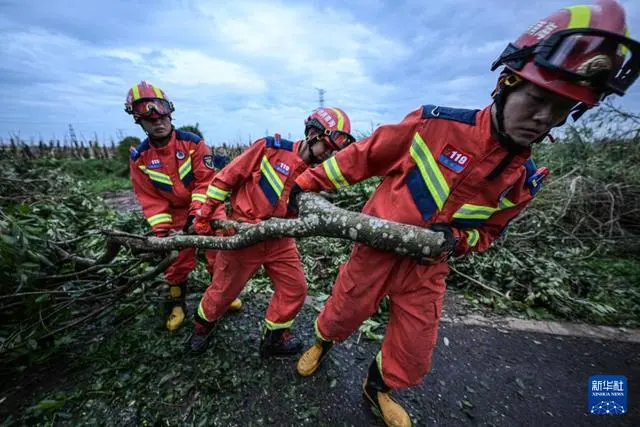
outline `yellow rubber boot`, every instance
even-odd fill
[[[166,327],[169,331],[173,331],[179,328],[183,323],[185,319],[185,312],[182,306],[177,305],[172,308],[170,313],[166,321]]]
[[[233,300],[228,307],[228,310],[233,311],[237,311],[241,309],[242,305],[242,301],[238,298],[237,298]]]
[[[374,414],[382,418],[386,425],[390,427],[411,427],[412,423],[409,415],[403,407],[391,398],[389,387],[385,385],[376,360],[374,360],[369,369],[369,373],[363,384],[363,396],[371,405]]]
[[[320,339],[316,339],[316,343],[307,350],[300,358],[297,363],[297,372],[302,376],[310,376],[318,369],[321,363],[330,351],[334,344],[332,341],[325,341]]]
[[[173,331],[179,328],[184,322],[186,315],[186,306],[185,302],[186,288],[186,283],[175,285],[170,285],[169,290],[170,297],[166,303],[166,327],[169,331]]]

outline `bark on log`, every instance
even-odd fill
[[[162,238],[140,236],[113,230],[104,231],[113,241],[135,250],[161,252],[189,247],[208,248],[227,250],[243,248],[263,241],[285,236],[299,238],[303,237],[320,236],[345,239],[362,243],[375,248],[417,258],[440,255],[440,247],[444,241],[443,233],[431,231],[421,227],[398,223],[355,212],[345,210],[335,206],[315,193],[303,193],[299,199],[299,217],[295,219],[272,218],[256,224],[237,223],[232,221],[214,221],[214,225],[219,228],[231,225],[235,226],[237,231],[235,235],[226,237],[186,235],[178,235]]]

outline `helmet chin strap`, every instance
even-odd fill
[[[504,171],[514,158],[518,154],[526,149],[526,148],[515,143],[511,136],[505,131],[504,122],[504,110],[508,94],[512,88],[522,81],[517,77],[510,80],[511,75],[506,77],[500,81],[496,90],[493,95],[494,101],[496,108],[496,117],[497,127],[496,131],[498,142],[507,150],[507,154],[501,161],[485,178],[490,181],[494,179]],[[538,143],[543,140],[549,133],[545,133],[530,144]]]
[[[494,102],[496,106],[496,115],[497,127],[496,132],[499,143],[505,147],[509,151],[519,152],[523,150],[523,148],[514,142],[511,136],[505,131],[504,122],[504,110],[506,103],[506,99],[512,88],[522,82],[518,77],[510,81],[510,77],[516,75],[512,74],[504,78],[499,84],[500,86],[494,94]],[[530,143],[533,144],[537,143],[545,139],[549,133],[547,132]]]
[[[318,164],[322,161],[313,153],[312,146],[317,143],[320,139],[320,136],[316,135],[316,136],[312,138],[306,137],[305,140],[307,142],[307,146],[309,151],[309,158],[311,162],[311,164]]]

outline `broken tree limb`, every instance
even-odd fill
[[[207,248],[226,250],[239,249],[264,241],[286,236],[298,238],[317,236],[345,239],[364,244],[380,250],[393,252],[402,255],[420,258],[427,256],[434,257],[441,253],[441,246],[444,242],[444,234],[420,227],[386,220],[360,213],[345,210],[335,206],[328,201],[313,193],[303,193],[299,200],[299,217],[295,219],[271,218],[256,224],[238,223],[231,221],[214,221],[214,226],[221,228],[232,225],[237,229],[236,234],[226,237],[186,235],[176,235],[162,238],[141,236],[108,229],[104,233],[112,241],[135,250],[164,252],[173,249],[180,249],[188,247]]]

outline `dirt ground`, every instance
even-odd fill
[[[68,349],[45,364],[3,374],[0,389],[0,425],[122,425],[305,426],[382,426],[382,422],[372,416],[361,395],[361,388],[368,366],[381,345],[357,333],[335,348],[318,372],[310,378],[301,378],[295,371],[296,357],[262,360],[257,353],[268,295],[244,293],[244,308],[239,313],[230,313],[218,322],[213,345],[204,355],[196,357],[185,354],[183,344],[192,329],[188,323],[172,335],[163,329],[157,305],[151,300],[145,311],[133,314],[108,335],[98,334],[92,338],[89,330],[85,346]],[[543,426],[640,425],[640,344],[511,330],[499,327],[467,325],[457,321],[470,310],[461,296],[448,291],[443,314],[454,320],[441,323],[431,371],[420,386],[394,393],[409,412],[416,426],[436,425]],[[626,375],[629,386],[629,414],[622,416],[589,416],[587,408],[587,383],[590,376],[598,374]],[[313,341],[313,322],[318,310],[306,303],[293,327],[308,347]],[[119,191],[106,195],[107,203],[121,211],[140,209],[130,191]],[[197,303],[199,293],[195,291],[188,302],[192,313]]]
[[[155,315],[144,316],[130,329],[101,342],[91,357],[67,372],[59,368],[24,387],[3,387],[0,413],[13,414],[7,425],[24,417],[23,422],[50,420],[74,425],[186,425],[247,426],[269,425],[378,426],[383,424],[371,414],[361,395],[361,385],[368,366],[380,344],[365,339],[357,333],[335,348],[326,362],[312,378],[301,378],[295,371],[296,357],[260,360],[257,350],[262,321],[267,302],[265,295],[244,295],[245,304],[241,312],[229,314],[219,322],[212,347],[199,357],[184,355],[182,345],[189,333],[189,324],[173,335],[162,331]],[[555,425],[640,425],[640,408],[637,387],[640,382],[640,345],[636,344],[503,330],[495,328],[442,323],[431,372],[420,386],[395,393],[411,414],[415,426],[436,425],[550,426]],[[594,374],[626,374],[631,392],[629,398],[630,413],[624,416],[608,417],[589,415],[587,411],[587,380]],[[295,330],[309,346],[313,341],[313,323],[317,310],[306,304],[296,321]],[[56,396],[64,396],[65,404],[58,412],[21,410]],[[450,307],[456,298],[452,296],[447,299]],[[105,360],[95,360],[100,353]]]

